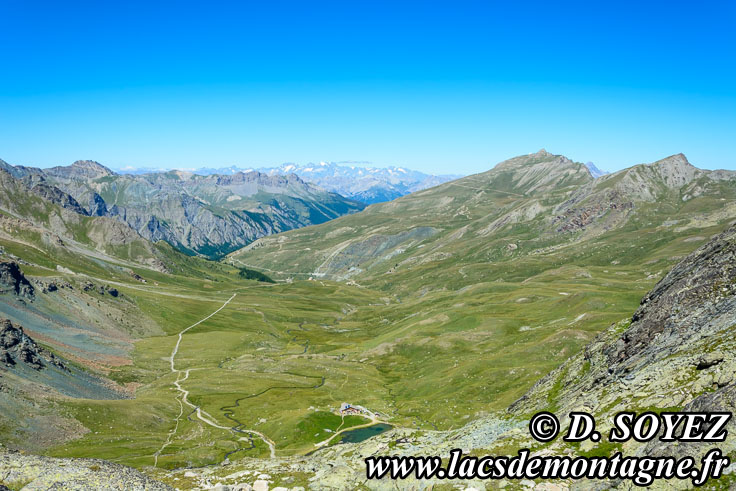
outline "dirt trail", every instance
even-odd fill
[[[235,430],[234,428],[225,426],[218,424],[214,418],[198,406],[191,403],[188,399],[189,391],[182,387],[181,383],[187,380],[192,368],[183,371],[176,368],[175,363],[175,358],[177,354],[184,334],[188,331],[211,318],[222,310],[238,295],[234,293],[221,307],[209,315],[179,332],[177,342],[169,359],[171,372],[177,375],[174,385],[179,393],[177,397],[180,407],[180,411],[175,420],[175,425],[172,431],[170,431],[166,441],[162,446],[154,455],[154,467],[157,466],[159,456],[171,442],[178,429],[179,422],[183,414],[185,404],[195,410],[198,419],[209,426],[229,431],[236,431],[240,433],[246,433],[258,436],[269,447],[270,451],[271,457],[275,457],[275,445],[268,437],[257,431],[241,429]]]

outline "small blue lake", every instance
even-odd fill
[[[340,437],[339,443],[358,443],[387,431],[393,428],[390,424],[379,423],[371,426],[343,432]]]

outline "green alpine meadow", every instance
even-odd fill
[[[246,476],[268,475],[273,486],[354,487],[361,481],[361,456],[377,452],[434,453],[460,439],[475,454],[510,450],[513,445],[532,445],[520,429],[535,410],[560,411],[582,407],[604,416],[625,404],[653,410],[678,409],[733,383],[735,360],[732,353],[734,268],[725,255],[734,253],[732,224],[736,218],[736,172],[699,170],[680,154],[594,178],[584,164],[542,151],[505,160],[489,171],[449,182],[319,224],[263,237],[217,261],[192,254],[185,245],[149,240],[115,216],[96,216],[50,180],[19,178],[3,169],[0,219],[2,350],[2,447],[55,458],[98,459],[135,468],[147,478],[176,487],[201,487],[216,481],[231,485]],[[685,262],[715,241],[723,242],[717,252],[725,267],[703,281],[682,283],[725,305],[715,317],[727,319],[698,351],[698,356],[717,359],[705,371],[696,367],[669,373],[686,355],[676,350],[640,363],[665,363],[658,369],[670,384],[657,401],[635,384],[606,388],[601,380],[588,387],[580,381],[603,369],[588,353],[606,340],[627,339],[637,307]],[[26,466],[6,479],[51,482],[38,466]],[[568,444],[561,452],[608,454],[621,448],[603,442],[589,449]],[[684,316],[704,308],[705,301],[656,307]],[[661,345],[655,329],[643,342]],[[583,404],[593,387],[605,393]],[[691,352],[688,338],[676,347]],[[341,473],[324,474],[337,464]]]
[[[56,2],[0,0],[0,454],[0,491],[609,491],[736,491],[736,160],[736,1],[697,2],[461,1],[152,1]]]

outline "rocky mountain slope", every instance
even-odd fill
[[[12,242],[41,249],[53,249],[64,261],[69,261],[68,267],[79,260],[71,260],[72,256],[93,256],[122,264],[143,266],[166,272],[165,254],[127,225],[108,217],[90,216],[71,195],[50,184],[41,176],[33,175],[17,178],[0,169],[0,236]]]
[[[33,449],[45,448],[84,434],[87,430],[65,410],[59,410],[64,401],[121,399],[130,397],[134,390],[129,380],[115,379],[114,373],[130,363],[135,340],[148,336],[162,335],[164,331],[144,310],[146,306],[135,293],[147,285],[156,288],[160,282],[184,282],[207,277],[226,271],[197,258],[185,256],[163,242],[154,245],[124,223],[110,217],[90,215],[72,196],[56,187],[43,175],[8,166],[18,177],[0,168],[0,412],[3,416],[0,426],[1,442],[16,448]],[[185,281],[176,275],[187,275]],[[238,270],[229,270],[234,277]],[[201,271],[206,264],[209,272]]]
[[[5,170],[17,178],[23,178],[34,191],[54,200],[63,207],[85,215],[110,217],[125,224],[150,241],[162,240],[187,253],[216,257],[241,247],[264,235],[327,221],[342,215],[362,210],[364,205],[318,188],[293,175],[269,176],[256,172],[238,173],[227,176],[214,175],[204,176],[178,171],[137,175],[119,175],[94,161],[78,161],[71,165],[44,169],[4,166]]]
[[[511,407],[512,413],[521,414],[533,411],[541,404],[555,407],[560,415],[583,406],[606,418],[622,409],[675,408],[702,406],[708,399],[711,411],[735,411],[734,389],[736,385],[736,241],[736,227],[731,227],[694,252],[673,268],[641,301],[641,305],[630,319],[617,324],[599,336],[581,352],[539,382],[523,397]]]
[[[583,408],[595,415],[603,433],[609,431],[613,415],[620,411],[642,411],[736,412],[736,236],[736,227],[732,226],[680,262],[641,300],[641,304],[631,318],[616,324],[599,336],[580,353],[541,380],[522,398],[511,406],[510,413],[519,416],[532,413],[540,407],[549,407],[559,414],[562,422],[569,411]],[[687,455],[700,459],[711,448],[720,448],[733,462],[736,455],[736,422],[732,418],[726,427],[730,436],[722,443],[693,442],[661,442],[656,439],[644,444],[632,441],[605,449],[606,454],[621,449],[628,454],[659,456],[670,455],[680,458]],[[732,489],[736,484],[736,467],[732,465],[717,489]]]
[[[22,273],[17,263],[13,262],[6,262],[0,262],[0,294],[7,293],[13,293],[16,295],[30,299],[34,297],[35,289]]]
[[[10,452],[0,446],[0,489],[59,489],[84,491],[92,489],[105,490],[135,489],[157,491],[173,490],[174,488],[159,482],[133,469],[97,459],[63,459],[26,455],[16,452]]]
[[[68,438],[83,429],[57,409],[58,400],[66,398],[115,399],[129,397],[129,389],[108,379],[110,367],[124,364],[132,348],[132,335],[160,333],[160,329],[144,318],[132,302],[115,288],[94,283],[86,276],[82,279],[70,274],[69,280],[58,277],[59,272],[45,269],[8,253],[3,246],[0,250],[0,410],[5,417],[0,427],[3,443],[24,448],[40,448]],[[35,277],[26,276],[22,268],[43,274]],[[1,260],[12,255],[13,260]]]

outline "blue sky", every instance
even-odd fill
[[[612,170],[682,152],[699,168],[736,168],[732,147],[736,138],[736,2],[254,2],[66,2],[0,1],[0,49],[3,72],[0,78],[0,157],[10,163],[43,166],[66,164],[78,159],[94,159],[112,167],[263,166],[291,162],[358,160],[405,166],[434,173],[470,173],[484,171],[505,158],[544,149]]]

